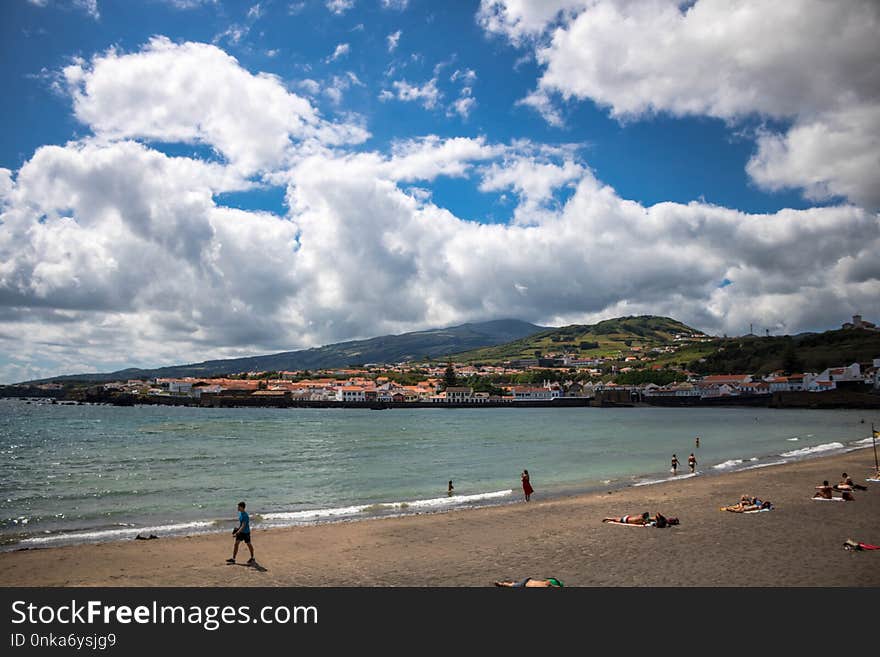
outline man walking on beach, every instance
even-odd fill
[[[232,558],[228,559],[226,563],[234,564],[235,562],[240,542],[245,541],[250,553],[250,558],[247,563],[249,565],[255,565],[254,550],[251,543],[249,520],[249,516],[245,510],[247,504],[243,501],[238,504],[239,518],[239,526],[233,530],[235,541]]]

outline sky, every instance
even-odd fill
[[[0,384],[70,373],[166,365],[298,349],[347,340],[504,317],[557,326],[636,314],[667,315],[714,335],[769,331],[781,335],[835,328],[855,314],[880,322],[880,5],[874,1],[646,0],[261,0],[5,0],[0,12]]]

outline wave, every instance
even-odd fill
[[[811,447],[809,447],[782,453],[779,456],[790,458],[791,457],[797,457],[829,451],[841,449],[844,449],[844,445],[839,442],[834,442]]]
[[[216,526],[214,521],[194,521],[192,522],[144,527],[129,527],[118,529],[78,532],[71,532],[25,538],[19,541],[19,545],[44,545],[63,541],[78,542],[88,542],[98,540],[112,540],[128,538],[132,538],[141,533],[153,533],[157,532],[174,533],[179,533],[184,530],[197,529],[203,529]]]
[[[702,473],[697,472],[692,474],[674,475],[667,478],[653,480],[647,480],[638,482],[632,485],[636,487],[662,483],[671,481],[675,481],[692,478]]]
[[[455,495],[450,497],[434,498],[418,500],[370,504],[342,507],[286,512],[276,512],[261,514],[260,519],[270,521],[304,521],[338,517],[353,516],[364,513],[416,509],[435,509],[446,508],[507,497],[513,493],[512,489],[469,495]]]
[[[777,465],[781,465],[790,462],[786,460],[782,460],[780,461],[774,461],[766,463],[762,463],[750,466],[742,469],[744,470],[748,470],[762,468]]]
[[[742,459],[731,459],[719,464],[711,466],[715,469],[721,470],[730,469],[740,465],[744,462]]]

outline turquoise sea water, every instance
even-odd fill
[[[139,532],[159,535],[232,530],[238,500],[246,500],[256,528],[274,525],[366,518],[384,514],[420,512],[521,500],[520,472],[528,468],[537,498],[585,490],[645,484],[671,477],[668,464],[674,452],[680,461],[679,476],[688,473],[687,456],[695,451],[700,476],[870,445],[870,422],[880,423],[876,411],[829,411],[720,408],[706,409],[622,408],[397,409],[381,411],[342,409],[221,409],[32,404],[0,399],[0,453],[5,461],[0,481],[0,543],[6,549],[132,538]],[[448,480],[453,479],[456,496],[446,496]],[[693,447],[696,435],[701,436],[701,448]]]

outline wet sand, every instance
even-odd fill
[[[870,449],[717,476],[703,476],[655,485],[541,501],[539,480],[532,483],[537,490],[530,503],[386,519],[255,531],[253,537],[259,569],[244,566],[249,553],[242,544],[236,565],[226,565],[233,543],[229,533],[26,550],[0,554],[0,586],[345,586],[368,587],[409,586],[491,586],[495,580],[556,576],[568,586],[880,586],[880,552],[846,552],[841,546],[847,538],[880,545],[880,483],[869,483],[867,491],[855,491],[855,502],[818,502],[811,500],[814,486],[826,478],[834,484],[844,470],[863,485],[873,460]],[[645,511],[680,517],[681,526],[664,529],[629,527],[601,523],[601,518]],[[720,506],[736,502],[744,492],[773,501],[776,511],[746,515],[719,511]]]

